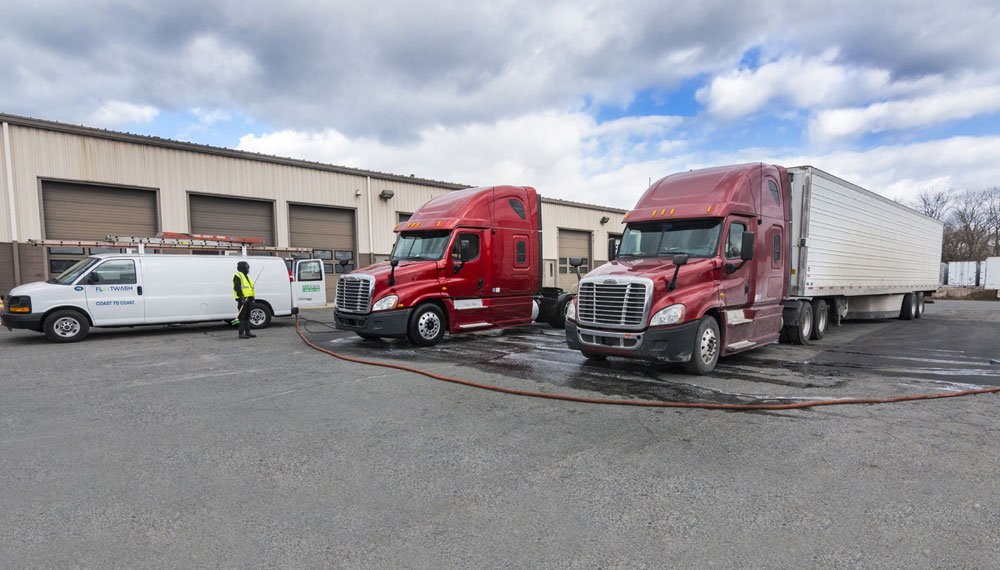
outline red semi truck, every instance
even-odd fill
[[[594,360],[611,355],[683,364],[690,373],[707,374],[715,368],[718,358],[782,340],[798,344],[821,338],[831,320],[859,318],[920,317],[924,295],[937,289],[943,228],[942,223],[813,167],[786,168],[764,164],[747,164],[678,173],[654,182],[623,220],[627,225],[615,259],[585,275],[575,300],[568,306],[565,331],[569,347]]]
[[[529,187],[497,186],[454,191],[434,198],[423,205],[405,222],[394,227],[398,235],[389,261],[359,269],[343,276],[338,280],[335,302],[335,324],[338,329],[354,331],[363,338],[407,338],[416,345],[429,346],[440,341],[445,332],[455,333],[527,325],[540,316],[556,321],[572,295],[555,288],[542,288],[541,283],[541,208],[536,190]]]

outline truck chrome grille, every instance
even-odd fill
[[[370,309],[372,287],[374,283],[374,278],[366,275],[345,275],[338,279],[336,293],[336,306],[338,310],[345,312],[367,314]]]
[[[617,278],[610,279],[598,277],[581,281],[577,298],[578,307],[577,318],[579,323],[610,328],[641,329],[645,327],[648,315],[649,300],[652,289],[652,282],[647,279]]]

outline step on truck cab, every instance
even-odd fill
[[[718,358],[782,340],[802,344],[821,337],[829,321],[844,318],[920,317],[924,294],[936,288],[942,240],[942,223],[812,167],[785,168],[766,164],[747,164],[676,173],[653,183],[623,220],[627,224],[616,259],[586,274],[566,315],[567,345],[596,360],[611,355],[683,364],[690,373],[707,374],[715,368]]]
[[[394,230],[398,235],[389,261],[356,270],[341,277],[337,285],[335,315],[337,329],[353,331],[363,338],[407,338],[418,346],[430,346],[440,341],[445,332],[456,333],[530,324],[539,314],[539,303],[555,304],[570,298],[542,295],[540,245],[541,214],[538,193],[531,187],[496,186],[455,191],[433,198],[416,211],[409,220],[396,226]]]

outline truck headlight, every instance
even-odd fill
[[[565,314],[565,319],[575,321],[576,319],[576,299],[574,298],[568,302]]]
[[[683,321],[686,307],[682,304],[675,304],[662,309],[654,314],[650,321],[649,326],[659,326],[676,324]]]
[[[382,311],[389,310],[393,309],[396,305],[398,301],[398,295],[389,295],[380,299],[373,304],[372,309],[373,312],[378,311]]]

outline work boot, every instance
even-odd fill
[[[239,336],[240,339],[247,339],[251,338],[251,335],[247,335],[241,334]]]
[[[248,333],[247,336],[249,338],[255,338],[258,336],[252,333]]]

